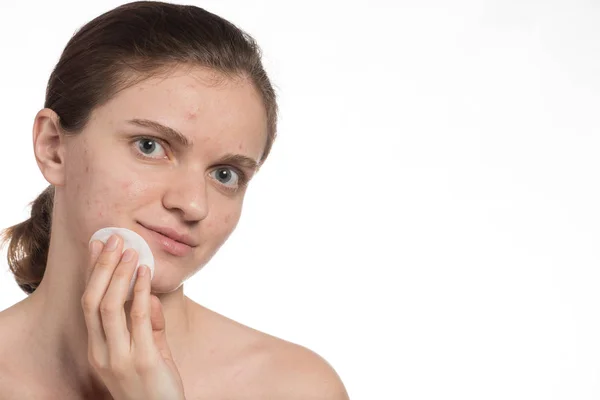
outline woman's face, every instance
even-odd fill
[[[250,179],[255,172],[251,164],[260,160],[267,137],[267,122],[265,110],[259,94],[249,81],[225,79],[220,83],[213,81],[214,72],[199,68],[191,71],[177,70],[168,76],[149,79],[120,92],[107,103],[94,110],[87,126],[81,134],[71,136],[66,140],[64,199],[65,214],[62,218],[71,237],[85,246],[93,233],[100,228],[111,226],[127,228],[140,234],[150,245],[155,259],[155,274],[152,285],[154,293],[170,293],[208,262],[232,232],[238,223],[245,193],[244,181]],[[187,236],[192,245],[175,245],[152,231],[158,228],[166,228]],[[183,135],[178,140],[174,130]],[[170,134],[160,130],[172,130]]]

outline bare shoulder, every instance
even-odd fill
[[[28,329],[26,320],[27,314],[22,301],[0,311],[0,400],[27,399],[49,399],[57,397],[47,392],[47,388],[40,384],[39,376],[33,376],[30,362],[38,362],[31,355],[34,350],[28,342]]]
[[[0,393],[5,393],[8,389],[10,380],[12,380],[10,374],[10,369],[7,367],[10,361],[8,350],[11,346],[8,335],[7,335],[10,330],[10,326],[8,318],[8,310],[0,311]]]
[[[328,400],[349,400],[348,394],[340,377],[332,366],[321,356],[315,352],[303,346],[280,339],[270,339],[272,343],[265,348],[266,353],[262,373],[273,382],[270,395],[274,398]]]
[[[303,346],[293,343],[246,326],[214,312],[209,311],[227,328],[223,328],[224,336],[228,338],[228,347],[234,342],[245,343],[227,370],[226,379],[231,388],[235,388],[236,395],[242,394],[248,399],[263,399],[267,398],[293,400],[349,400],[348,394],[340,377],[332,366],[321,356],[315,352]]]
[[[3,400],[23,398],[24,390],[33,390],[28,381],[26,383],[27,376],[19,373],[16,367],[19,363],[21,354],[19,352],[20,348],[17,343],[17,339],[19,331],[19,321],[15,306],[12,306],[7,309],[0,311],[0,391]],[[25,393],[30,394],[30,392]]]
[[[15,306],[12,306],[4,310],[0,311],[0,382],[2,382],[2,377],[7,375],[10,371],[9,365],[11,361],[14,361],[13,349],[15,348],[15,343],[16,333],[18,330],[18,320],[15,311]]]

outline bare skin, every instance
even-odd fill
[[[51,241],[44,278],[34,294],[0,313],[0,399],[113,399],[102,380],[89,363],[87,330],[80,302],[92,269],[87,264],[89,238],[99,228],[115,225],[133,230],[144,237],[153,250],[157,269],[150,290],[160,299],[166,323],[167,340],[184,384],[186,399],[348,399],[347,394],[338,376],[325,360],[306,348],[249,328],[195,303],[183,294],[183,282],[202,268],[225,242],[238,223],[246,187],[239,184],[245,174],[249,179],[257,172],[250,167],[221,160],[225,154],[238,154],[259,162],[266,138],[266,115],[260,96],[246,79],[220,79],[213,71],[198,68],[191,70],[176,70],[165,77],[152,78],[122,91],[107,103],[94,110],[86,128],[79,135],[65,136],[60,133],[57,114],[46,108],[37,113],[33,130],[34,151],[38,165],[46,180],[56,188]],[[171,227],[197,240],[197,244],[186,256],[173,255],[158,245],[143,224]],[[192,145],[184,147],[162,133],[126,123],[133,118],[153,120],[180,131]]]

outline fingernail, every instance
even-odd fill
[[[134,250],[129,248],[123,253],[122,260],[124,262],[128,262],[132,260],[134,255]]]
[[[141,277],[145,275],[147,267],[144,265],[140,265],[138,269],[138,277]]]
[[[107,243],[107,245],[106,249],[109,251],[114,251],[117,247],[118,241],[118,237],[115,235],[111,235]]]

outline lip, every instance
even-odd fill
[[[157,243],[165,251],[173,255],[182,257],[190,254],[195,245],[190,245],[191,241],[186,235],[181,235],[168,228],[157,228],[146,225],[140,223],[144,230],[148,232],[151,239]],[[185,240],[185,242],[180,241],[177,239]]]
[[[188,234],[180,233],[174,229],[169,227],[162,227],[139,223],[144,227],[148,229],[163,235],[175,241],[182,243],[191,247],[195,247],[198,245],[193,238]]]

